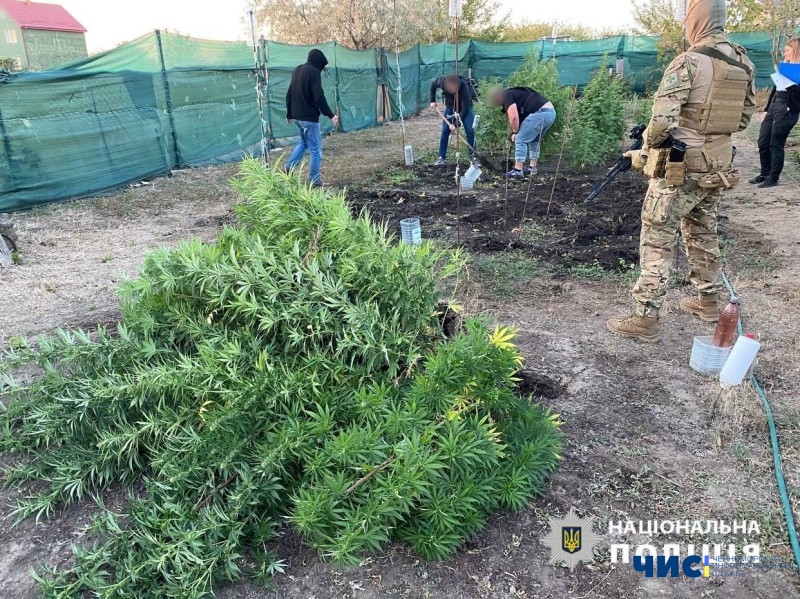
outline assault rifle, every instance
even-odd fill
[[[620,156],[612,167],[608,172],[603,181],[594,189],[586,200],[587,204],[597,198],[610,183],[621,173],[630,170],[632,163],[631,159],[624,156]],[[631,146],[628,151],[640,150],[643,145],[643,134],[646,129],[646,125],[640,124],[631,129],[629,136],[634,142]]]

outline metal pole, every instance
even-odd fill
[[[169,88],[169,84],[166,67],[161,34],[160,30],[155,30],[158,52],[161,65],[162,77],[162,81],[164,89],[167,114],[171,129],[173,142],[173,149],[178,168],[184,165],[180,153],[178,143],[172,104],[171,93]]]
[[[263,99],[263,89],[261,83],[261,68],[259,52],[259,46],[257,38],[254,11],[251,7],[249,11],[254,58],[255,72],[255,84],[260,126],[261,136],[261,150],[264,163],[269,167],[269,137],[264,116]]]

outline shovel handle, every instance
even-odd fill
[[[474,152],[476,152],[475,148],[469,143],[465,136],[461,133],[460,128],[456,127],[456,131],[459,136],[464,143]],[[445,116],[437,106],[435,110],[442,120],[449,125],[453,125]]]

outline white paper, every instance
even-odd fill
[[[787,77],[779,73],[773,73],[771,77],[778,91],[786,91],[790,87],[797,84]]]

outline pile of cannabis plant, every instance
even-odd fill
[[[543,481],[556,465],[560,443],[557,418],[514,392],[520,360],[511,331],[468,319],[463,330],[449,340],[442,334],[438,310],[443,280],[458,274],[463,258],[427,244],[416,247],[399,244],[365,214],[354,219],[343,196],[305,187],[299,180],[247,161],[236,184],[245,201],[237,208],[240,225],[226,228],[214,245],[193,242],[149,254],[138,278],[121,285],[122,319],[115,331],[68,332],[17,343],[3,355],[1,392],[7,407],[0,415],[0,449],[11,455],[3,476],[10,487],[36,480],[38,492],[19,501],[15,516],[45,518],[58,508],[101,493],[115,484],[131,485],[131,499],[121,514],[102,509],[92,528],[93,546],[76,547],[74,565],[63,571],[43,570],[36,574],[46,597],[65,599],[85,596],[194,599],[212,596],[215,585],[246,575],[265,580],[284,567],[268,543],[287,521],[325,558],[352,564],[392,540],[406,542],[427,559],[448,557],[498,509],[518,509],[543,489]]]

